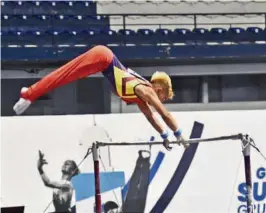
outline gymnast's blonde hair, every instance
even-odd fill
[[[172,100],[174,96],[174,94],[172,88],[172,84],[171,79],[168,74],[164,72],[157,71],[152,75],[151,79],[151,83],[157,83],[161,84],[168,89],[168,99]]]

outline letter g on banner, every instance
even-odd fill
[[[256,175],[258,179],[262,179],[266,177],[266,168],[261,167],[259,168],[258,169]]]

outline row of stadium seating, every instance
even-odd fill
[[[85,1],[1,1],[1,13],[6,15],[21,14],[27,15],[34,14],[63,14],[76,15],[74,14],[86,15],[90,14],[92,15],[96,15],[96,3],[92,1]]]
[[[209,30],[202,28],[196,28],[192,30],[186,29],[176,29],[172,31],[168,29],[158,29],[154,31],[149,29],[140,29],[136,31],[124,29],[117,31],[100,29],[102,30],[91,30],[93,29],[75,31],[71,31],[64,29],[30,31],[2,30],[1,32],[2,46],[15,45],[25,45],[30,44],[39,46],[46,45],[60,45],[65,44],[69,45],[84,44],[134,44],[136,45],[141,44],[153,44],[151,45],[162,43],[183,43],[226,42],[245,42],[266,41],[266,28],[264,29],[254,27],[250,27],[246,29],[240,28],[230,28],[227,30],[223,28],[213,28]]]
[[[251,57],[257,59],[266,57],[266,44],[256,44],[243,44],[221,45],[181,45],[171,46],[171,49],[167,46],[157,46],[153,45],[147,46],[109,46],[120,60],[137,59],[168,59],[166,58],[173,59],[189,59],[194,58],[198,59],[209,58],[222,58],[220,59],[229,58]],[[6,47],[2,47],[1,58],[2,61],[8,61],[13,62],[14,60],[29,61],[46,61],[70,60],[74,58],[87,51],[92,47],[92,45],[88,45],[84,47],[37,47],[33,48],[21,47],[16,47],[12,48]]]
[[[1,15],[1,27],[5,29],[16,29],[20,30],[24,28],[25,29],[30,29],[49,28],[53,27],[76,28],[83,28],[86,26],[93,26],[97,25],[98,27],[105,28],[109,28],[109,17],[105,16],[89,15],[65,15],[67,16],[61,15],[55,15],[51,16],[47,15],[29,15],[31,16],[25,15]]]

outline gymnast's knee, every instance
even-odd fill
[[[97,45],[92,48],[92,49],[103,52],[111,52],[112,54],[111,48],[110,50],[107,46],[103,45]]]
[[[98,45],[92,48],[94,49],[92,49],[97,55],[98,59],[100,59],[108,63],[110,63],[113,59],[114,54],[113,54],[112,50],[107,47],[103,45]]]

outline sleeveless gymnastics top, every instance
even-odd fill
[[[112,62],[108,68],[104,71],[103,70],[103,74],[108,80],[112,86],[113,92],[118,96],[124,101],[129,104],[132,103],[139,103],[143,101],[136,95],[135,91],[135,87],[140,84],[145,84],[143,85],[151,86],[151,84],[144,78],[132,70],[126,68],[120,63],[118,59],[114,56],[114,58]]]

